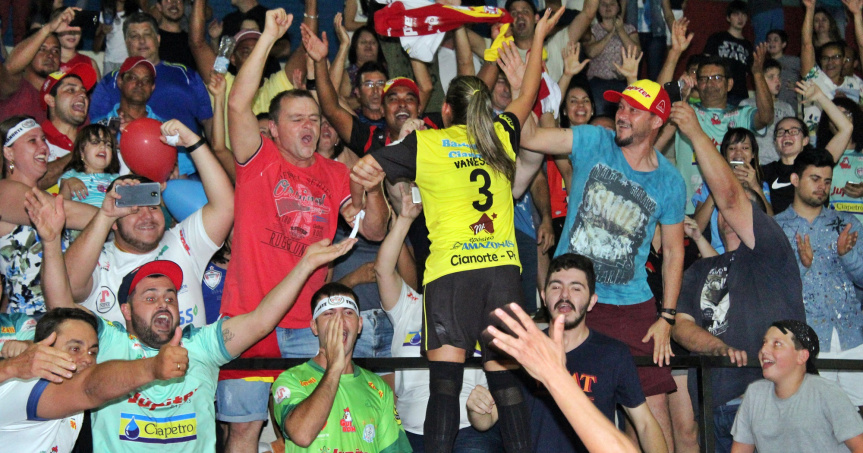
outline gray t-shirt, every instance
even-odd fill
[[[845,441],[863,433],[863,422],[855,407],[838,385],[818,376],[807,374],[797,393],[786,399],[781,399],[775,395],[773,382],[766,380],[756,381],[748,387],[731,431],[734,441],[756,446],[759,453],[817,452],[821,453],[848,452]]]
[[[797,95],[794,90],[797,81],[801,80],[800,72],[801,66],[800,57],[789,55],[784,55],[778,59],[782,68],[780,73],[780,77],[782,84],[780,92],[778,96],[780,100],[782,100],[793,106],[797,106]]]

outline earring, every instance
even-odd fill
[[[9,165],[9,169],[10,173],[13,172],[15,167],[13,162],[10,162]]]

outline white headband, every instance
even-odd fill
[[[5,147],[11,147],[14,142],[23,135],[33,129],[40,128],[39,124],[35,120],[28,118],[23,120],[10,129],[7,135],[7,138],[4,144]]]
[[[324,299],[323,299],[318,302],[313,313],[313,320],[315,320],[323,313],[328,310],[338,308],[347,308],[353,310],[358,316],[360,312],[357,304],[351,297],[340,295],[335,295]]]

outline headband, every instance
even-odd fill
[[[40,128],[39,124],[31,118],[27,118],[18,123],[8,131],[7,138],[4,144],[4,147],[11,147],[17,139],[26,133],[33,129]]]
[[[317,319],[321,314],[328,310],[338,308],[347,308],[353,310],[358,316],[360,312],[357,304],[351,297],[340,295],[334,295],[319,301],[316,306],[313,313],[313,321]]]

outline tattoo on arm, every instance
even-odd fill
[[[231,341],[234,337],[235,335],[231,330],[227,328],[223,328],[222,333],[223,338],[223,342],[226,344]]]

